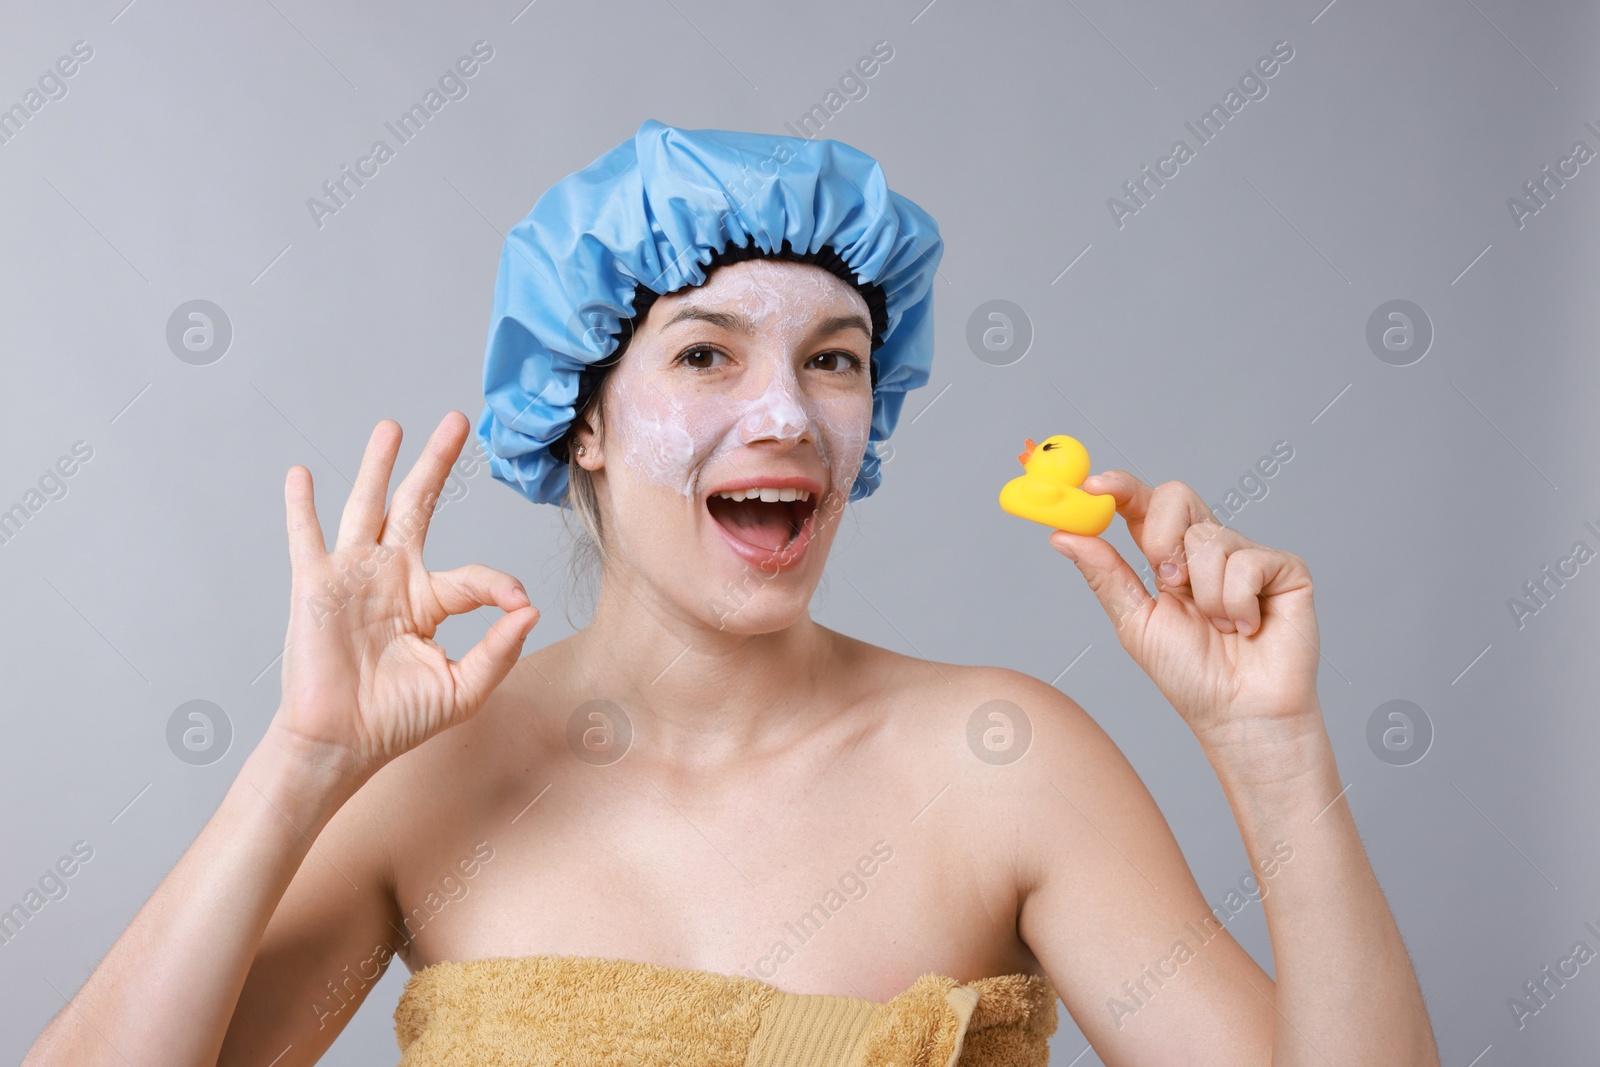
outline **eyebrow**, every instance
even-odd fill
[[[752,334],[756,331],[753,322],[741,313],[719,311],[687,304],[663,325],[663,330],[685,320],[704,321],[728,330]],[[853,328],[861,331],[870,341],[872,337],[871,323],[857,312],[826,318],[812,331],[814,335],[829,335]]]

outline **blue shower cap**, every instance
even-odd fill
[[[927,383],[933,351],[932,282],[944,248],[935,221],[913,202],[888,189],[881,167],[872,157],[836,140],[710,130],[684,130],[647,118],[633,137],[552,186],[506,237],[499,265],[484,370],[485,408],[476,428],[493,475],[535,502],[565,504],[567,473],[560,443],[573,420],[583,372],[613,355],[635,311],[636,286],[649,298],[705,283],[708,265],[734,247],[755,254],[820,254],[852,271],[859,286],[882,288],[885,327],[875,340],[873,410],[868,445],[849,500],[869,496],[882,481],[876,445],[891,436],[907,391]]]

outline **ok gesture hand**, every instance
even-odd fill
[[[423,565],[423,545],[440,490],[471,426],[464,415],[454,410],[445,416],[385,512],[385,500],[401,437],[400,425],[386,418],[375,427],[341,519],[336,546],[329,553],[315,509],[310,472],[301,466],[290,467],[285,487],[292,580],[290,616],[282,670],[282,700],[272,726],[334,761],[351,776],[362,778],[437,733],[473,716],[518,660],[523,642],[539,618],[520,582],[508,574],[477,564],[432,573]],[[443,619],[484,605],[494,605],[506,612],[458,663],[431,639]]]

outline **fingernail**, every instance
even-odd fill
[[[1169,581],[1175,580],[1179,574],[1179,570],[1177,566],[1170,562],[1163,562],[1159,568],[1159,572],[1162,578]]]
[[[524,604],[528,603],[528,598],[525,590],[519,586],[512,589],[507,598],[513,603],[520,603]]]

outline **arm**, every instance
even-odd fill
[[[1317,634],[1309,572],[1300,558],[1259,546],[1217,523],[1192,489],[1173,481],[1155,490],[1125,472],[1114,471],[1086,480],[1085,491],[1112,493],[1136,543],[1160,574],[1160,593],[1153,599],[1114,548],[1100,538],[1054,532],[1050,543],[1074,560],[1115,625],[1119,641],[1188,723],[1215,770],[1238,823],[1263,899],[1279,982],[1275,987],[1258,971],[1211,950],[1220,937],[1179,967],[1178,998],[1149,997],[1150,1009],[1103,1037],[1115,1051],[1107,1063],[1143,1063],[1158,1055],[1183,1055],[1195,1063],[1427,1065],[1439,1062],[1416,977],[1350,818],[1316,696]],[[1182,864],[1168,830],[1129,768],[1106,786],[1113,800],[1097,809],[1110,842]],[[1082,852],[1070,869],[1063,858],[1041,860],[1032,917],[1044,955],[1064,962],[1068,946],[1048,933],[1048,917],[1067,921],[1075,894],[1094,903],[1105,894],[1082,885]],[[1187,906],[1137,883],[1115,921],[1133,926],[1132,938],[1160,941],[1182,928],[1204,930],[1210,910],[1195,892]],[[1240,1017],[1226,988],[1248,982],[1264,1004]],[[1170,943],[1148,961],[1124,944],[1119,965],[1138,974],[1145,964],[1172,955]],[[1124,979],[1112,973],[1068,979],[1110,988]],[[1085,755],[1074,757],[1066,782],[1085,773]],[[1082,814],[1093,820],[1099,798],[1089,798]],[[1137,1030],[1151,1033],[1148,1040],[1122,1035]],[[1120,769],[1127,761],[1102,751]],[[1181,897],[1193,886],[1186,870]]]
[[[230,1020],[217,1064],[263,1067],[262,1060],[283,1054],[273,1067],[297,1067],[316,1063],[348,1023],[395,955],[406,947],[393,894],[393,873],[384,833],[376,818],[391,796],[381,770],[330,821],[287,889],[260,938]]]
[[[80,990],[43,1033],[23,1062],[30,1067],[52,1064],[214,1063],[264,932],[296,872],[318,866],[318,859],[302,867],[312,844],[352,789],[341,768],[272,729],[247,759],[214,816],[126,928]],[[329,954],[353,951],[356,942],[383,925],[382,896],[372,872],[351,860],[344,865],[367,891],[350,894],[347,916],[327,915],[299,930],[301,939],[321,944]]]
[[[366,987],[344,987],[351,1001],[338,1012],[314,1009],[346,981],[345,964],[370,975],[393,910],[386,859],[361,815],[357,790],[396,757],[474,715],[515,663],[538,614],[514,577],[476,564],[431,574],[422,563],[422,546],[441,487],[471,425],[453,411],[435,432],[386,513],[384,505],[400,428],[386,419],[374,432],[341,520],[337,546],[329,553],[314,508],[309,471],[292,467],[285,485],[292,578],[289,623],[282,668],[283,699],[262,743],[252,752],[214,817],[68,1005],[58,1014],[27,1056],[29,1066],[133,1062],[185,1066],[275,1060],[278,1067],[312,1063],[348,1020]],[[506,612],[458,663],[431,639],[446,616],[496,604]]]
[[[1365,1064],[1438,1065],[1437,1051],[1418,983],[1398,929],[1363,848],[1341,784],[1319,705],[1307,711],[1305,729],[1263,743],[1214,745],[1206,754],[1219,776],[1251,859],[1259,867],[1278,840],[1293,843],[1293,862],[1283,864],[1264,905],[1278,975],[1273,1065],[1357,1062]]]
[[[1019,780],[1011,812],[996,812],[996,819],[1025,827],[1020,858],[1018,932],[1045,970],[1073,1018],[1107,1066],[1239,1067],[1271,1063],[1274,983],[1234,939],[1223,921],[1232,918],[1226,909],[1214,915],[1153,797],[1115,743],[1075,701],[1037,679],[1017,676],[1011,700],[1028,710],[1035,732],[1031,749],[1016,769],[1032,776]],[[1257,896],[1274,899],[1277,883],[1255,867]],[[1247,898],[1235,898],[1242,914]]]

